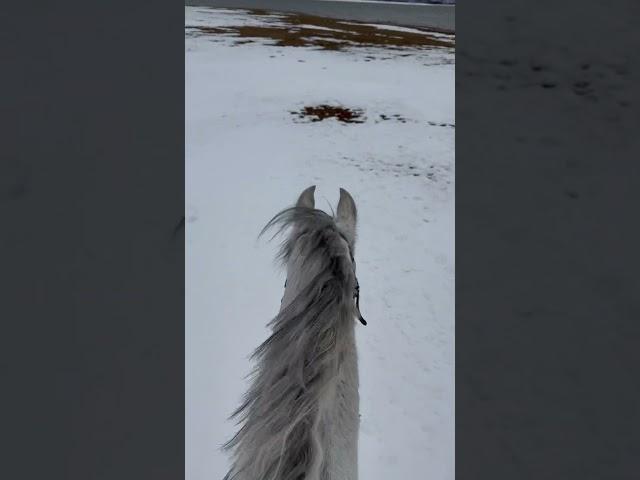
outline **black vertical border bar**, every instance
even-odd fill
[[[150,2],[12,2],[2,5],[2,67],[0,191],[0,234],[2,357],[2,478],[127,479],[178,479],[184,476],[184,232],[180,223],[184,213],[184,6],[177,1],[157,0]]]
[[[640,8],[637,2],[457,1],[456,118],[456,476],[459,480],[488,478],[531,479],[637,479],[640,406],[637,354],[640,337],[640,283],[638,279],[638,231],[639,127],[637,28]]]

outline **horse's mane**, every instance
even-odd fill
[[[319,210],[302,207],[295,207],[281,211],[266,225],[261,233],[278,226],[274,237],[289,227],[293,227],[291,235],[281,244],[278,256],[285,264],[298,252],[303,258],[303,266],[308,263],[320,266],[315,276],[307,281],[296,296],[269,324],[273,332],[269,338],[256,349],[251,358],[257,363],[252,373],[253,381],[240,406],[232,415],[242,426],[238,433],[225,445],[224,449],[234,449],[234,464],[226,478],[230,480],[319,480],[322,460],[321,437],[316,424],[323,394],[329,389],[339,370],[344,349],[343,340],[354,322],[353,303],[355,277],[349,251],[344,242],[344,237],[331,216]]]

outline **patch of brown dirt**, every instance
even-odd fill
[[[323,105],[318,105],[316,106],[306,106],[299,111],[292,111],[291,114],[298,116],[298,118],[312,122],[318,122],[330,118],[334,118],[339,121],[345,123],[364,123],[363,111],[358,109],[351,109],[339,106]]]
[[[380,114],[379,117],[381,121],[394,121],[402,123],[407,123],[407,119],[401,115],[397,114],[387,115],[389,114]]]
[[[388,30],[358,23],[302,14],[280,13],[271,13],[260,10],[248,10],[249,14],[259,17],[269,16],[280,19],[282,23],[277,23],[261,26],[230,26],[218,27],[186,26],[186,29],[194,30],[203,35],[228,35],[245,39],[266,39],[273,40],[277,46],[305,47],[314,47],[326,50],[342,50],[348,47],[366,47],[383,46],[394,49],[413,48],[430,48],[439,47],[454,48],[455,41],[431,36],[427,30],[422,33]]]
[[[187,26],[184,28],[192,30],[196,30],[203,34],[208,34],[212,35],[217,34],[223,34],[228,32],[225,28],[217,27],[209,27],[201,26],[193,27]]]
[[[445,123],[440,123],[429,121],[427,123],[432,126],[447,127],[451,128],[455,128],[455,124]]]

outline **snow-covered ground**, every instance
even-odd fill
[[[187,35],[186,41],[186,329],[186,473],[188,480],[221,480],[228,468],[228,457],[218,449],[237,429],[226,417],[238,406],[251,367],[247,355],[269,335],[265,325],[278,312],[285,274],[273,265],[276,244],[256,237],[261,228],[279,210],[292,204],[303,189],[316,184],[316,206],[330,212],[328,202],[335,207],[340,186],[353,194],[359,210],[359,239],[356,250],[362,312],[369,325],[356,325],[361,381],[360,479],[373,480],[410,479],[454,480],[454,53],[448,48],[394,51],[382,47],[356,48],[340,51],[275,46],[265,39],[235,46],[236,38],[218,35]],[[239,11],[185,8],[186,24],[205,26],[248,24],[257,25],[277,21]],[[365,123],[343,124],[334,119],[305,124],[289,112],[314,104],[337,104],[364,110]]]

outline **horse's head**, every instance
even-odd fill
[[[340,200],[333,216],[315,208],[315,186],[302,191],[295,205],[278,213],[262,230],[277,227],[276,235],[288,228],[289,233],[282,244],[279,256],[288,271],[280,310],[269,324],[273,332],[255,351],[252,357],[257,363],[254,382],[243,403],[233,415],[242,417],[244,425],[226,447],[235,449],[234,465],[228,478],[256,479],[333,478],[334,445],[347,443],[353,462],[357,457],[358,399],[358,384],[355,333],[355,318],[366,324],[358,309],[358,285],[353,254],[356,238],[356,208],[352,196],[345,190],[340,188]],[[336,467],[345,468],[341,459],[335,463]],[[339,425],[332,426],[334,417],[340,419]],[[347,473],[344,478],[357,478]],[[319,470],[326,463],[327,469]]]
[[[335,215],[333,219],[338,230],[346,242],[352,254],[355,252],[357,216],[357,211],[355,203],[352,197],[347,190],[340,188],[340,196]],[[300,195],[296,204],[296,208],[315,210],[315,200],[314,195],[316,186],[311,186],[304,190]]]
[[[340,188],[340,197],[335,214],[331,216],[324,212],[315,208],[315,186],[311,186],[301,193],[294,207],[282,211],[269,222],[265,229],[278,224],[281,231],[286,228],[290,228],[290,234],[283,243],[280,254],[287,271],[287,281],[281,307],[288,307],[294,299],[300,299],[302,304],[306,305],[319,293],[325,292],[322,287],[331,284],[331,279],[339,279],[352,294],[357,296],[359,287],[355,275],[355,261],[354,256],[356,237],[357,210],[352,196],[344,189]]]

